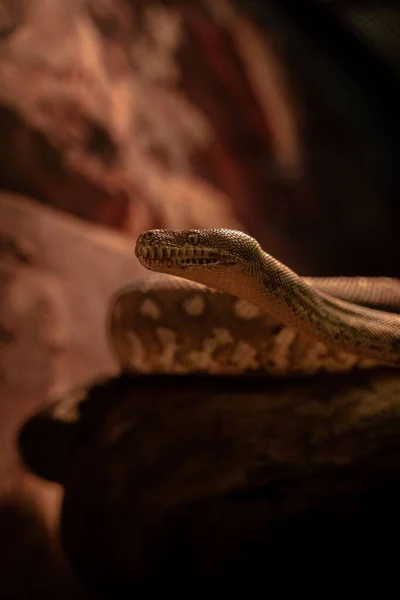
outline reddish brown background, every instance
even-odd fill
[[[41,543],[46,547],[56,514],[59,490],[36,480],[19,466],[14,439],[19,424],[37,405],[53,394],[96,375],[115,372],[117,367],[107,345],[104,325],[109,297],[124,283],[145,275],[135,261],[132,251],[136,234],[150,227],[229,227],[243,229],[256,236],[267,250],[302,274],[355,274],[399,276],[398,137],[395,85],[397,65],[392,45],[380,43],[387,33],[377,31],[373,43],[348,33],[343,26],[355,3],[333,3],[328,16],[316,12],[318,3],[304,2],[303,12],[294,9],[294,3],[254,2],[250,12],[243,3],[199,1],[189,3],[130,0],[3,0],[0,4],[0,155],[1,165],[0,230],[0,454],[1,542],[5,557],[13,544],[13,553],[2,560],[14,597],[18,596],[19,574],[24,573]],[[58,562],[48,572],[32,577],[31,592],[21,591],[23,598],[39,591],[53,597],[66,575]],[[21,549],[30,527],[33,540],[27,549]],[[37,509],[44,525],[29,515]],[[19,543],[22,559],[16,561]],[[370,15],[366,1],[363,15]]]

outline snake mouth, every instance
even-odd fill
[[[210,266],[219,264],[220,261],[216,259],[184,259],[176,258],[160,260],[161,259],[147,259],[141,258],[140,261],[142,264],[148,268],[161,267],[171,268],[175,267],[186,268],[191,267],[206,266],[204,265]]]
[[[149,269],[160,268],[181,268],[179,269],[206,267],[211,268],[221,264],[226,265],[234,265],[237,261],[230,254],[208,248],[203,248],[192,246],[183,247],[175,246],[147,244],[138,244],[136,248],[136,255],[142,265]]]

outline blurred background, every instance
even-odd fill
[[[118,370],[107,341],[105,323],[109,298],[123,285],[147,274],[133,258],[134,238],[145,229],[223,227],[241,229],[256,237],[267,251],[303,275],[360,275],[400,277],[399,132],[400,11],[397,2],[360,0],[190,0],[0,0],[0,584],[0,597],[78,597],[78,589],[59,552],[55,531],[60,490],[29,475],[19,463],[14,440],[19,426],[42,402],[74,385]]]

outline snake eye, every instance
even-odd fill
[[[198,234],[194,233],[191,233],[187,235],[187,241],[189,244],[194,246],[198,244],[199,240],[199,238]]]
[[[142,234],[141,238],[142,242],[146,243],[152,240],[154,236],[154,233],[151,231],[146,231],[146,232]]]

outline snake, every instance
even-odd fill
[[[241,231],[220,229],[154,229],[143,232],[136,240],[135,254],[141,265],[151,272],[151,276],[119,290],[112,301],[109,317],[109,329],[112,346],[122,369],[144,372],[235,374],[260,372],[279,376],[311,374],[321,371],[346,371],[353,368],[400,367],[400,279],[384,277],[302,277],[264,251],[256,239]]]

